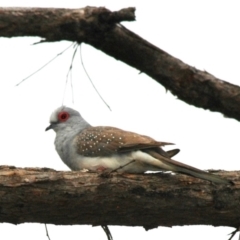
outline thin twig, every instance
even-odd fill
[[[110,177],[112,173],[116,172],[120,169],[121,169],[134,162],[135,162],[135,160],[131,160],[131,161],[127,163],[124,165],[120,166],[117,168],[111,171],[107,170],[107,169],[100,174],[99,176],[105,178],[106,178]]]
[[[45,225],[46,235],[48,238],[48,240],[51,240],[49,235],[48,232],[47,226],[48,225],[44,224]]]
[[[137,160],[133,160],[124,165],[120,166],[117,168],[111,171],[110,173],[117,172],[118,170],[123,168],[132,163],[136,161]]]
[[[29,78],[36,74],[37,73],[49,64],[59,56],[69,49],[74,43],[71,44],[71,45],[61,52],[59,53],[53,58],[37,70],[25,78],[15,85],[16,86],[18,86]]]
[[[81,45],[80,46],[80,57],[82,66],[90,82],[98,95],[104,103],[109,109],[111,111],[112,111],[110,107],[106,102],[98,91],[91,79],[84,65],[82,56]]]
[[[66,76],[66,81],[63,95],[62,106],[64,101],[67,85],[69,77],[69,74],[73,73],[72,72],[73,63],[78,47],[78,43],[74,43],[73,49],[74,47],[75,49],[72,57],[70,66]],[[73,99],[73,93],[72,78],[70,74],[71,83],[72,91],[72,101]]]
[[[106,234],[108,239],[109,240],[113,240],[113,238],[109,229],[107,225],[101,225],[101,226]]]
[[[74,96],[73,83],[72,72],[71,70],[70,79],[71,88],[72,96],[72,102],[74,105]]]
[[[237,228],[232,232],[229,234],[227,235],[231,235],[229,239],[227,240],[230,240],[235,236],[238,231],[239,233],[240,227],[238,228]],[[240,233],[239,235],[239,240],[240,240]]]

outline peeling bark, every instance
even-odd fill
[[[236,172],[216,172],[221,176],[235,181],[235,186],[221,185],[217,185],[201,180],[179,174],[174,175],[166,173],[150,174],[116,174],[108,178],[100,177],[97,173],[67,172],[61,172],[50,169],[20,168],[2,166],[0,169],[0,222],[7,222],[17,224],[25,222],[30,222],[47,223],[68,225],[73,224],[110,225],[142,226],[148,229],[160,226],[191,225],[201,225],[228,226],[235,227],[239,226],[240,206],[239,208],[240,190],[240,171]]]
[[[79,43],[83,42],[89,44],[111,56],[147,74],[161,84],[179,98],[189,104],[205,109],[222,113],[227,117],[234,118],[240,121],[240,113],[239,109],[240,103],[240,87],[217,78],[205,71],[201,71],[184,63],[178,59],[173,57],[140,37],[127,29],[120,24],[121,21],[132,21],[135,19],[134,8],[127,8],[116,12],[112,12],[104,8],[87,7],[79,9],[23,8],[0,8],[0,36],[5,37],[30,36],[38,36],[44,38],[43,42],[48,42],[64,40],[75,41]]]

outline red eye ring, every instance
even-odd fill
[[[60,122],[64,122],[68,120],[70,116],[68,112],[63,111],[58,114],[58,119]]]

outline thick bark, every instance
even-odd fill
[[[175,175],[164,173],[139,175],[133,174],[116,175],[106,178],[101,177],[96,173],[66,172],[59,172],[49,169],[25,169],[3,166],[0,169],[0,222],[7,222],[16,224],[26,222],[31,222],[61,224],[123,225],[128,226],[143,226],[147,229],[159,226],[190,225],[202,224],[206,225],[239,227],[239,223],[240,209],[239,205],[240,193],[240,172],[218,172],[216,173],[235,182],[235,186],[217,185],[201,180],[179,174]]]
[[[239,109],[240,103],[240,88],[237,86],[216,78],[212,75],[204,71],[201,71],[184,63],[144,40],[118,23],[122,21],[131,21],[135,19],[134,12],[134,8],[123,9],[118,12],[112,12],[104,8],[87,7],[80,9],[41,9],[35,8],[31,9],[17,8],[0,8],[0,36],[5,37],[28,36],[39,36],[45,39],[44,41],[58,41],[63,40],[76,41],[80,43],[84,42],[89,44],[111,56],[126,63],[131,66],[136,68],[150,76],[169,90],[180,99],[192,105],[213,111],[217,111],[222,113],[226,116],[240,120],[240,113]]]

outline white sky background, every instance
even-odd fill
[[[85,119],[93,125],[110,125],[148,135],[160,141],[168,141],[173,142],[182,150],[175,159],[202,169],[215,169],[238,170],[240,157],[239,144],[240,129],[237,121],[223,117],[221,113],[214,113],[188,105],[178,99],[149,77],[121,62],[116,60],[89,46],[82,44],[82,51],[85,67],[103,97],[111,107],[112,113],[108,110],[93,89],[81,65],[78,51],[73,67],[74,105],[71,101],[71,89],[69,83],[67,90],[64,104],[73,107],[81,112]],[[16,88],[17,83],[40,67],[71,44],[70,42],[46,43],[32,46],[31,44],[39,41],[39,38],[0,38],[0,66],[1,134],[2,144],[0,165],[13,165],[19,167],[46,167],[58,170],[68,170],[56,153],[53,144],[55,135],[53,131],[45,132],[51,112],[62,103],[67,72],[72,58],[73,50],[69,50],[44,69]],[[88,6],[104,6],[112,10],[118,10],[124,7],[136,6],[136,21],[122,24],[148,41],[188,64],[209,72],[219,78],[238,85],[240,81],[239,61],[240,51],[240,41],[239,28],[240,22],[239,1],[208,1],[204,0],[198,1],[177,0],[167,1],[147,1],[123,0],[119,1],[103,0],[74,1],[38,0],[33,1],[15,0],[0,0],[0,6],[78,8]],[[233,229],[222,227],[218,228],[202,226],[164,228],[160,227],[146,232],[143,228],[121,227],[110,227],[114,240],[136,238],[140,240],[147,239],[211,239],[226,240]],[[82,226],[58,226],[48,225],[51,240],[72,239],[93,239],[106,240],[105,234],[100,227]],[[23,224],[16,226],[9,224],[1,224],[1,239],[46,239],[44,225],[36,224]]]

